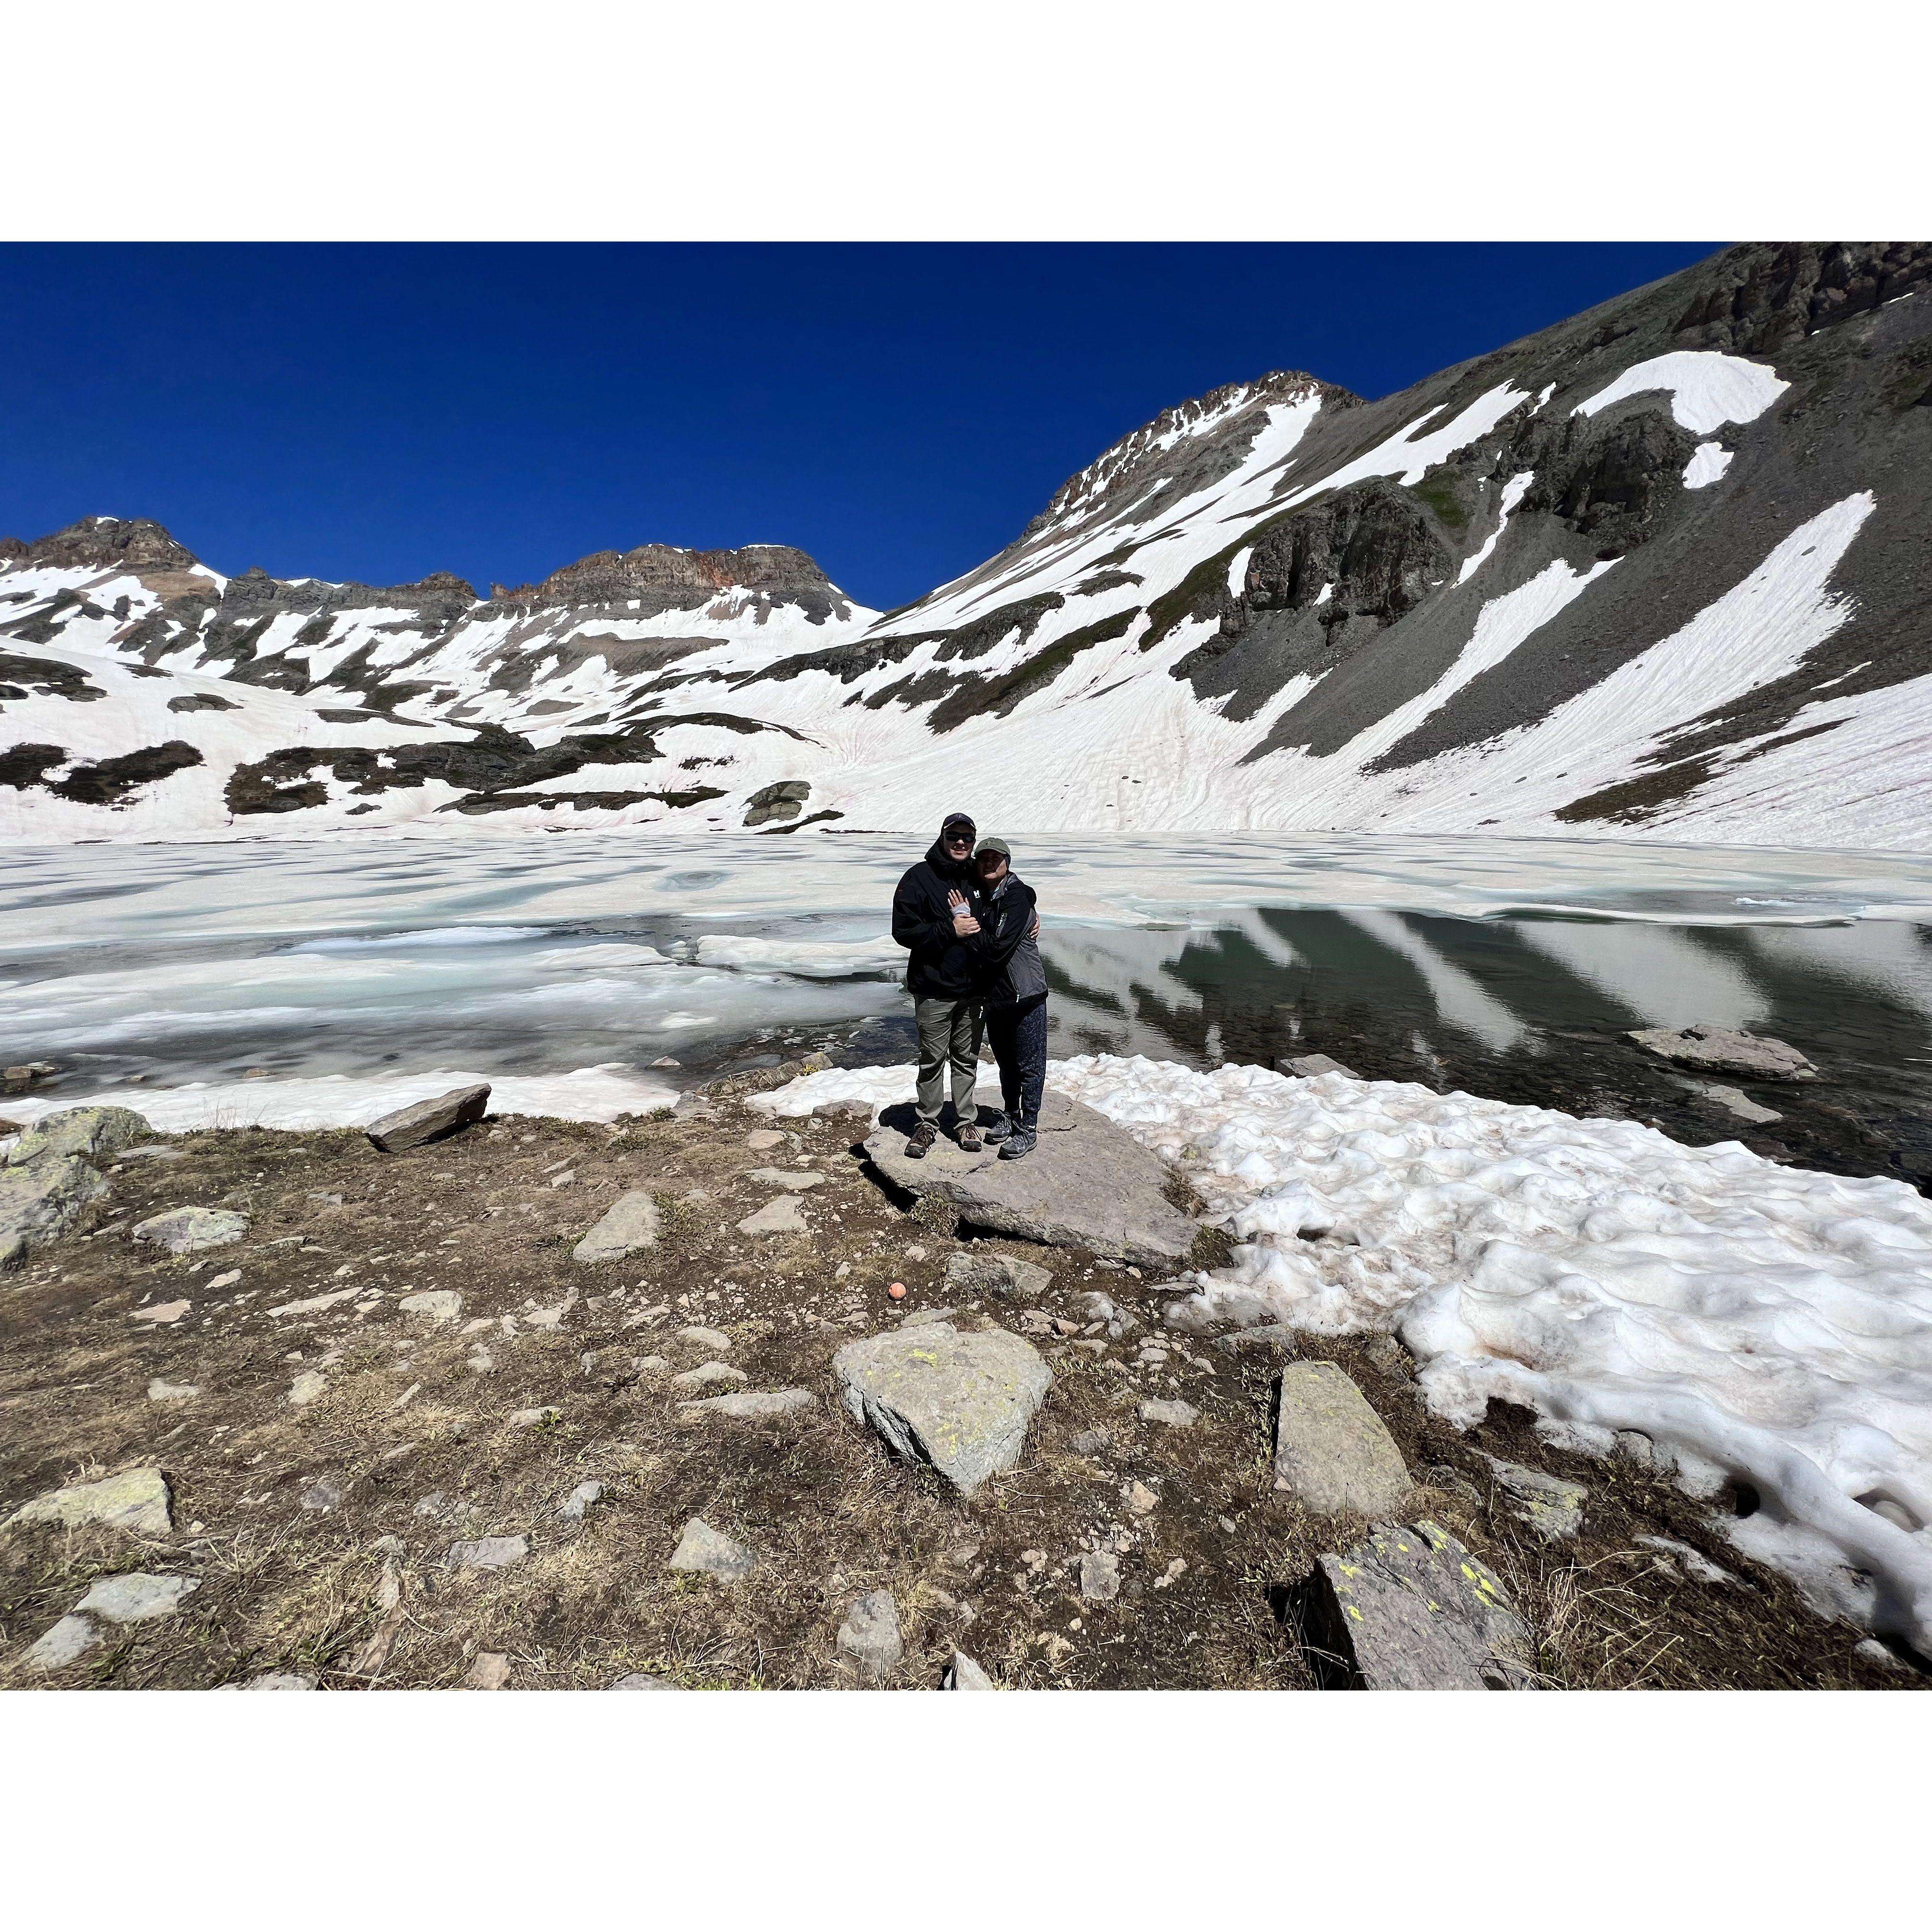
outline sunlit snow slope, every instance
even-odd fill
[[[1070,830],[1466,830],[1916,848],[1932,844],[1932,571],[1924,542],[1932,459],[1932,244],[1745,246],[1372,404],[1294,373],[1233,386],[1162,413],[1068,482],[1012,546],[968,575],[884,619],[850,604],[796,550],[607,554],[484,601],[448,577],[390,590],[213,575],[155,525],[96,520],[33,544],[0,543],[0,832],[44,838],[295,833],[397,823],[923,832],[953,804],[1022,838]]]

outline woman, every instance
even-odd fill
[[[962,935],[980,959],[987,1035],[998,1063],[1006,1112],[1002,1120],[981,1127],[985,1140],[999,1142],[1000,1159],[1022,1159],[1036,1148],[1046,1062],[1046,982],[1037,944],[1036,894],[1010,870],[1010,848],[1002,838],[988,838],[980,841],[974,855],[975,891],[972,902],[956,892],[950,900],[956,914],[977,921],[977,931]]]

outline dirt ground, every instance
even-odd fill
[[[935,1688],[957,1646],[1006,1688],[1312,1688],[1281,1606],[1319,1550],[1347,1549],[1367,1526],[1306,1516],[1271,1487],[1269,1392],[1282,1353],[1163,1329],[1171,1289],[1084,1253],[971,1239],[943,1212],[892,1198],[859,1156],[851,1118],[789,1122],[777,1148],[746,1145],[770,1121],[722,1097],[701,1114],[597,1125],[494,1118],[441,1144],[385,1156],[358,1132],[204,1132],[167,1142],[179,1158],[125,1162],[80,1227],[0,1284],[0,1514],[55,1486],[152,1464],[172,1485],[176,1534],[153,1542],[104,1530],[14,1528],[0,1534],[0,1683],[125,1688],[212,1686],[292,1672],[329,1689],[457,1687],[500,1656],[510,1688],[593,1688],[640,1672],[691,1688],[832,1688],[860,1682],[834,1643],[844,1614],[866,1592],[892,1592],[906,1645],[889,1685]],[[1396,1344],[1304,1341],[1348,1371],[1390,1426],[1421,1484],[1416,1510],[1450,1528],[1497,1570],[1537,1634],[1540,1675],[1551,1687],[1905,1688],[1922,1681],[1853,1654],[1860,1631],[1820,1621],[1790,1586],[1714,1533],[1709,1511],[1646,1467],[1563,1455],[1502,1405],[1466,1436],[1426,1414]],[[836,1403],[830,1362],[843,1341],[940,1307],[1031,1334],[1056,1378],[1019,1467],[964,1501],[928,1469],[898,1464]],[[21,1654],[101,1576],[136,1569],[196,1580],[178,1615],[117,1628],[104,1647],[44,1678],[22,1671]],[[672,1376],[716,1358],[743,1372],[748,1389],[806,1388],[814,1405],[784,1420],[754,1424],[683,1414]],[[1482,1450],[1584,1483],[1589,1495],[1579,1537],[1547,1544],[1514,1518]],[[946,1298],[946,1262],[969,1246],[1049,1266],[1054,1284],[1036,1310]],[[239,1208],[251,1223],[240,1243],[177,1260],[134,1245],[124,1231],[146,1215],[187,1204]],[[663,1216],[658,1244],[617,1262],[578,1263],[570,1250],[622,1190],[650,1190]],[[666,1562],[694,1515],[748,1546],[760,1567],[731,1583],[671,1571]],[[775,1167],[823,1177],[805,1198],[808,1234],[746,1236],[736,1224],[781,1190],[752,1172]],[[458,1540],[521,1534],[530,1553],[487,1572],[448,1567]],[[1082,1600],[1079,1558],[1095,1546],[1120,1554],[1121,1593],[1109,1603]],[[1652,1534],[1694,1545],[1734,1580],[1702,1583],[1636,1538]],[[432,1289],[460,1294],[460,1315],[442,1322],[400,1310],[400,1298]],[[1141,1422],[1145,1397],[1180,1397],[1200,1412],[1185,1429]],[[1138,1323],[1110,1340],[1082,1300],[1098,1289]],[[579,1521],[556,1511],[586,1482],[603,1491]],[[692,1324],[722,1331],[728,1349],[680,1338]],[[163,1324],[137,1312],[182,1300],[188,1312]],[[317,1376],[320,1393],[298,1404],[297,1378]]]

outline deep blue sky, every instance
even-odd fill
[[[1167,404],[1275,368],[1299,368],[1374,398],[1690,263],[1714,244],[0,246],[0,532],[34,537],[91,513],[153,516],[214,568],[391,584],[447,568],[478,585],[529,580],[592,550],[658,541],[700,548],[784,541],[806,548],[851,596],[882,608],[906,602],[1006,544],[1068,475]]]

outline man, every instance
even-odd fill
[[[984,974],[981,957],[969,943],[980,928],[969,908],[956,912],[950,899],[956,892],[964,903],[970,891],[976,828],[969,815],[957,812],[946,816],[935,842],[922,861],[905,872],[894,895],[892,936],[910,952],[906,986],[914,997],[918,1036],[917,1123],[904,1150],[909,1158],[923,1158],[936,1141],[948,1069],[962,1149],[976,1153],[982,1148],[974,1096],[984,1014],[976,988]]]

